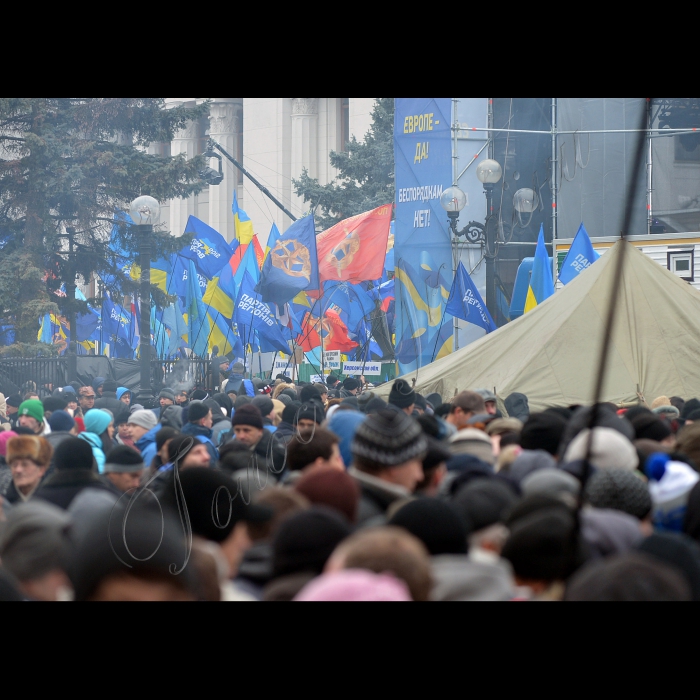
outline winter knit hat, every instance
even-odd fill
[[[389,398],[389,404],[401,409],[408,408],[415,404],[416,393],[405,380],[399,379],[393,385]]]
[[[22,397],[18,395],[14,395],[7,398],[6,402],[8,407],[19,408],[22,404]]]
[[[554,456],[558,454],[560,445],[567,427],[566,421],[557,415],[550,413],[539,413],[531,415],[522,430],[520,443],[524,450],[543,450]]]
[[[66,409],[68,405],[68,401],[61,397],[55,397],[51,396],[46,398],[42,401],[45,413],[48,412],[52,413],[58,411],[62,411]]]
[[[635,471],[639,465],[638,456],[632,443],[619,432],[610,428],[595,428],[591,461],[592,466],[598,469],[623,469],[629,471]],[[571,442],[564,459],[564,464],[585,459],[588,449],[590,430],[584,430]]]
[[[647,484],[640,478],[633,473],[628,471],[611,469],[597,471],[589,480],[586,490],[586,501],[595,508],[622,511],[641,520],[645,519],[652,511],[652,499]]]
[[[509,473],[518,483],[522,483],[528,476],[537,471],[547,469],[556,469],[557,464],[551,454],[543,450],[536,450],[534,451],[523,451],[510,468]]]
[[[137,426],[149,431],[153,430],[158,425],[158,421],[154,413],[149,410],[137,410],[129,416],[128,424]]]
[[[266,417],[270,415],[274,410],[274,405],[272,401],[273,400],[266,396],[259,396],[254,398],[251,404],[260,410],[261,416]],[[318,394],[315,395],[318,397]]]
[[[134,474],[145,470],[146,466],[140,454],[134,449],[127,446],[121,446],[116,448],[109,453],[108,459],[103,471],[106,474]]]
[[[117,399],[120,400],[124,397],[125,394],[129,394],[131,397],[132,393],[131,390],[125,387],[121,387],[116,390]]]
[[[33,418],[39,423],[43,423],[45,414],[44,413],[44,407],[41,401],[34,399],[23,402],[19,407],[18,415],[21,417],[25,416]]]
[[[171,400],[174,404],[176,399],[174,392],[168,388],[164,388],[159,395],[159,399]]]
[[[358,483],[345,472],[338,471],[334,469],[324,469],[319,471],[313,471],[303,476],[295,486],[295,490],[307,498],[313,505],[326,506],[340,512],[353,524],[357,523],[358,509],[361,495]]]
[[[297,416],[297,421],[306,420],[313,421],[319,425],[325,420],[325,412],[317,402],[311,402],[310,403],[302,405]]]
[[[352,453],[355,458],[364,459],[386,467],[392,467],[401,465],[414,459],[422,459],[427,451],[427,441],[418,423],[404,413],[391,408],[387,408],[364,421],[358,429],[352,444]]]
[[[111,415],[105,411],[98,409],[94,409],[85,414],[85,423],[86,431],[99,436],[106,432],[113,419]]]
[[[424,498],[412,501],[399,509],[388,524],[406,529],[425,544],[431,556],[452,555],[467,555],[467,526],[456,510],[448,503],[435,499]]]
[[[464,520],[468,522],[471,532],[478,532],[497,523],[503,523],[510,511],[517,503],[518,499],[513,489],[498,481],[484,478],[477,480],[461,489],[452,502]]]
[[[543,494],[557,496],[564,494],[569,494],[577,498],[579,497],[581,489],[581,483],[577,478],[566,472],[560,469],[542,469],[531,474],[523,480],[521,484],[524,496],[529,496],[535,494]]]
[[[48,422],[53,433],[66,432],[70,432],[76,425],[75,421],[67,411],[55,411],[52,415]]]
[[[351,467],[353,460],[352,445],[359,427],[365,422],[366,416],[358,412],[342,410],[332,415],[327,425],[328,429],[340,438],[340,449],[346,469]]]
[[[632,420],[632,425],[634,426],[637,440],[646,439],[653,440],[657,442],[661,442],[672,435],[672,431],[670,426],[667,422],[653,414],[647,414],[638,416]]]
[[[236,410],[232,422],[232,426],[248,426],[263,430],[263,421],[261,412],[255,405],[246,405]]]
[[[204,401],[194,401],[189,405],[188,412],[188,419],[189,423],[194,423],[207,417],[211,409]]]
[[[57,472],[72,471],[93,471],[94,457],[91,445],[84,440],[71,437],[62,442],[55,451],[53,461]]]
[[[412,602],[412,597],[406,583],[389,574],[378,575],[372,572],[361,570],[345,570],[319,577],[306,586],[296,598],[294,602]]]
[[[351,528],[346,519],[336,511],[321,507],[316,507],[310,510],[295,515],[283,522],[273,540],[273,569],[275,578],[301,573],[307,573],[319,575],[323,572],[327,562],[339,544],[351,535]]]
[[[7,446],[9,441],[13,438],[18,437],[18,434],[13,431],[6,431],[0,434],[0,456],[5,457],[7,456]]]
[[[344,390],[350,391],[359,390],[361,385],[359,381],[353,377],[346,378],[343,383]]]
[[[103,384],[103,393],[116,393],[118,386],[117,382],[109,380]]]

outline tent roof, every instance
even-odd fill
[[[541,410],[549,406],[591,403],[616,263],[625,246],[626,259],[602,400],[617,403],[636,402],[639,391],[650,404],[659,395],[690,397],[700,396],[700,292],[626,242],[619,241],[612,250],[560,291],[528,314],[461,350],[405,377],[423,396],[438,391],[447,402],[463,390],[481,388],[496,389],[496,393],[504,398],[515,392],[527,394],[532,410]],[[391,384],[377,391],[388,395]]]

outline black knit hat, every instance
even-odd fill
[[[340,381],[338,377],[336,375],[332,374],[327,377],[326,382],[329,387],[335,387],[336,384]]]
[[[574,514],[563,508],[552,508],[535,512],[515,522],[511,528],[510,537],[503,550],[502,556],[512,564],[515,574],[522,579],[551,582],[564,581],[577,569],[577,556],[578,542],[574,536],[575,520]]]
[[[236,410],[232,422],[232,426],[248,426],[257,428],[261,430],[263,429],[263,424],[262,415],[259,409],[253,405],[246,405],[241,408]]]
[[[258,396],[252,400],[252,405],[258,408],[260,412],[263,417],[269,416],[275,409],[272,399],[266,396]]]
[[[344,389],[348,391],[358,390],[361,385],[359,381],[353,377],[349,377],[344,380],[343,385]]]
[[[94,458],[92,448],[86,441],[76,438],[71,437],[61,442],[54,454],[53,461],[56,471],[60,472],[67,471],[92,471],[94,462]]]
[[[325,420],[325,411],[315,402],[311,402],[307,404],[304,404],[298,409],[297,422],[301,420],[308,420],[313,421],[319,425]]]
[[[382,399],[378,397],[374,397],[364,405],[363,411],[366,415],[370,415],[375,414],[387,408],[388,404]]]
[[[356,433],[352,446],[352,452],[355,457],[367,460],[388,467],[399,466],[413,459],[422,459],[427,451],[427,441],[418,423],[404,413],[390,407],[370,417],[361,424]]]
[[[388,524],[404,528],[424,543],[432,556],[449,555],[462,555],[467,554],[467,526],[452,506],[445,502],[436,499],[422,498],[411,502],[399,509]]]
[[[115,393],[119,390],[119,385],[115,382],[111,380],[107,380],[103,385],[103,392],[110,393]]]
[[[220,471],[210,469],[192,468],[181,472],[180,481],[191,523],[193,534],[213,542],[221,543],[227,540],[239,522],[268,522],[273,516],[273,512],[261,506],[246,505],[238,493],[238,487],[231,477]],[[169,507],[174,515],[178,513],[178,498],[173,480],[169,480],[167,489],[163,497],[163,508]]]
[[[111,451],[108,456],[104,469],[104,474],[134,474],[145,470],[146,466],[140,454],[134,449],[127,446],[120,446]]]
[[[7,406],[15,408],[19,408],[23,401],[22,397],[19,395],[14,395],[7,398]]]
[[[351,535],[351,528],[347,520],[337,512],[329,508],[316,507],[310,510],[300,513],[284,521],[273,541],[273,568],[275,578],[300,573],[321,574],[328,560],[339,544]]]
[[[202,420],[208,415],[211,410],[203,401],[193,401],[188,408],[188,421],[191,423]]]
[[[61,397],[48,397],[43,400],[44,411],[53,413],[59,411],[64,411],[68,405],[68,401]]]
[[[286,423],[292,425],[297,425],[297,416],[301,408],[302,404],[298,402],[291,402],[289,406],[286,407],[282,415],[282,420]]]
[[[478,532],[497,523],[504,523],[506,518],[510,511],[517,503],[518,499],[513,490],[503,483],[492,479],[479,479],[467,485],[459,491],[453,501],[454,506],[462,516],[471,526],[471,532]]]
[[[389,398],[389,404],[402,409],[408,408],[415,404],[416,393],[405,380],[399,379],[393,385]]]
[[[443,403],[441,395],[437,393],[434,393],[427,396],[426,399],[432,406],[434,409],[438,409]]]
[[[670,425],[665,421],[650,413],[650,414],[639,415],[632,420],[632,424],[635,430],[636,440],[646,439],[653,440],[657,442],[661,442],[672,435],[672,431]]]
[[[652,500],[648,486],[638,477],[634,473],[623,470],[599,470],[589,479],[586,490],[586,501],[596,508],[622,511],[641,520],[645,519],[651,512],[653,507]]]
[[[522,430],[520,443],[523,449],[532,451],[543,450],[554,456],[558,454],[560,445],[567,427],[567,422],[559,416],[553,413],[537,413],[530,416]]]

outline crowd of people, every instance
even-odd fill
[[[502,399],[487,390],[470,388],[446,403],[438,393],[422,397],[405,380],[395,380],[386,402],[358,379],[329,376],[325,384],[296,384],[283,375],[272,382],[248,378],[238,364],[223,376],[219,394],[178,386],[160,391],[157,409],[138,405],[130,389],[102,379],[38,393],[31,387],[0,402],[0,601],[428,602],[455,601],[700,601],[700,400],[661,396],[648,405],[557,406],[533,413],[522,393]]]

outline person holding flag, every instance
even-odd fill
[[[565,285],[572,281],[582,272],[589,267],[600,258],[600,255],[594,250],[589,236],[583,223],[582,223],[564,262],[558,279]]]
[[[488,333],[495,331],[497,327],[484,301],[463,264],[460,262],[445,312],[446,315],[450,315],[482,328]]]
[[[539,236],[534,261],[533,269],[527,296],[524,313],[528,313],[554,294],[554,287],[552,265],[546,249],[544,237],[544,228],[542,224]]]

